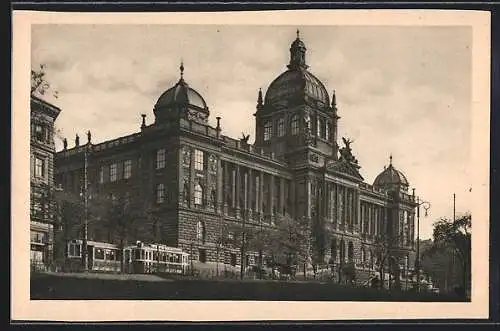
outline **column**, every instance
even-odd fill
[[[264,210],[263,212],[264,194],[264,173],[262,172],[260,172],[259,183],[259,198],[258,207],[260,216],[263,217],[264,215],[263,216]]]
[[[236,192],[235,199],[236,213],[236,217],[239,218],[241,210],[240,211],[241,186],[241,167],[240,165],[236,165],[236,183],[235,188]]]
[[[217,200],[215,204],[215,207],[218,214],[221,214],[222,208],[223,202],[222,204],[223,198],[223,186],[222,161],[219,157],[217,163],[217,172],[216,176],[217,180],[217,186],[216,191],[217,189],[217,196],[216,194]]]
[[[233,166],[232,172],[231,189],[231,207],[233,211],[235,210],[236,206],[236,171]]]
[[[278,214],[284,214],[285,204],[285,179],[282,177],[279,178],[280,182],[279,203],[279,207]]]
[[[290,215],[291,215],[296,218],[299,216],[301,217],[303,215],[297,215],[297,209],[296,204],[297,206],[296,191],[296,183],[294,179],[292,177],[289,188],[290,190],[289,194],[290,196],[290,204],[289,209]]]
[[[307,199],[306,210],[306,215],[307,219],[311,219],[311,180],[308,176],[306,179],[305,185],[306,183],[306,195]]]
[[[223,211],[226,216],[228,213],[228,197],[230,193],[230,188],[229,183],[230,179],[229,175],[228,162],[224,160],[223,165],[223,178],[224,182],[223,203]]]
[[[249,199],[248,192],[248,174],[246,171],[244,174],[244,185],[243,189],[244,189],[243,193],[244,203],[243,202],[244,215],[248,214],[246,212],[248,209],[248,197]]]
[[[195,174],[195,152],[192,148],[190,154],[190,169],[189,188],[190,188],[189,193],[189,207],[194,207],[194,200]]]
[[[249,219],[253,219],[253,212],[254,204],[252,204],[252,202],[255,197],[255,193],[253,189],[255,183],[254,182],[253,169],[249,168],[248,171],[248,215]]]
[[[274,215],[274,204],[275,184],[275,176],[270,174],[269,177],[269,191],[268,189],[269,195],[268,199],[269,203],[269,214],[273,219]]]
[[[368,207],[368,233],[371,237],[373,229],[372,228],[372,220],[373,214],[372,209],[373,209],[371,204],[369,204]]]
[[[355,227],[355,232],[360,232],[361,211],[361,207],[360,194],[359,189],[356,190],[355,200],[356,204]]]

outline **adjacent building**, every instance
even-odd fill
[[[350,140],[343,137],[341,143],[337,133],[342,109],[337,105],[335,91],[329,93],[325,86],[309,69],[306,59],[306,47],[298,35],[289,48],[290,60],[284,72],[271,82],[266,91],[256,91],[257,98],[255,115],[255,144],[249,144],[247,135],[239,139],[224,135],[224,120],[218,116],[215,128],[207,124],[211,111],[206,100],[185,80],[183,64],[178,82],[161,94],[154,107],[152,121],[143,113],[138,132],[94,145],[89,132],[86,142],[81,144],[78,136],[73,147],[66,146],[56,154],[56,180],[65,191],[80,194],[88,184],[87,194],[115,199],[119,195],[141,202],[148,213],[153,212],[157,217],[145,217],[134,222],[135,230],[125,239],[132,244],[136,241],[157,242],[183,248],[194,258],[203,262],[219,260],[235,265],[255,263],[255,254],[250,251],[242,262],[237,247],[229,247],[219,254],[218,241],[223,225],[244,223],[249,227],[272,227],[277,217],[287,214],[296,219],[305,218],[313,229],[319,224],[329,224],[328,238],[315,231],[311,237],[311,246],[321,260],[334,262],[339,265],[341,261],[352,262],[360,269],[373,269],[376,263],[375,238],[390,237],[395,249],[393,254],[402,266],[408,268],[409,255],[414,251],[415,223],[415,196],[409,190],[409,180],[390,161],[372,184],[366,183],[360,172],[361,167],[353,153]],[[114,240],[109,228],[97,222],[88,226],[88,240],[103,241]],[[68,236],[81,236],[80,231]]]
[[[55,192],[54,179],[54,157],[55,153],[54,136],[54,123],[58,116],[61,110],[53,105],[35,96],[31,96],[30,105],[31,122],[30,141],[30,191],[31,195],[30,200],[30,259],[31,265],[35,268],[44,268],[51,264],[53,256],[54,232],[54,226],[56,222],[55,203],[54,196]]]

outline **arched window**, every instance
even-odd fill
[[[264,125],[264,141],[267,141],[271,139],[272,133],[272,122],[270,121],[266,121]]]
[[[361,262],[364,263],[366,262],[366,254],[364,246],[362,249],[361,247]]]
[[[326,125],[326,129],[325,136],[326,139],[331,140],[332,129],[332,125],[330,121],[328,121]]]
[[[198,221],[197,226],[197,240],[201,242],[205,242],[205,226],[203,222],[202,221]]]
[[[202,205],[203,201],[203,188],[200,183],[196,183],[194,190],[194,204],[200,206],[198,205]]]
[[[278,121],[277,129],[277,133],[278,137],[281,137],[285,135],[285,122],[284,118],[279,118]]]
[[[297,135],[299,132],[299,123],[298,114],[297,116],[296,114],[291,117],[291,135]]]

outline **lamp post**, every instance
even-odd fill
[[[420,291],[420,236],[419,232],[420,224],[420,206],[424,207],[425,213],[425,217],[429,216],[428,215],[428,210],[429,210],[431,206],[430,202],[422,200],[421,201],[419,197],[416,197],[417,216],[417,232],[416,255],[416,261],[415,265],[416,269],[417,285],[417,291]],[[415,201],[415,190],[415,189],[413,189],[413,195]]]

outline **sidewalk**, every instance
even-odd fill
[[[140,281],[159,282],[168,282],[173,280],[166,279],[155,275],[149,274],[118,274],[96,273],[91,272],[87,273],[75,273],[53,272],[41,272],[40,275],[51,275],[61,277],[81,278],[88,279],[118,280]]]

